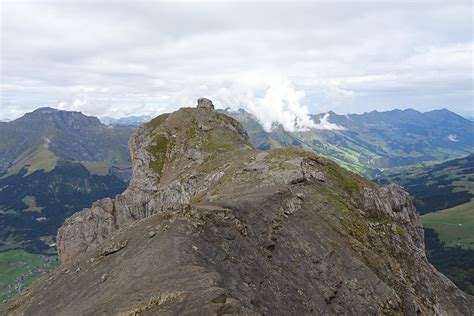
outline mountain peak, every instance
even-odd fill
[[[35,122],[35,124],[53,125],[58,128],[72,128],[76,129],[85,128],[99,128],[102,124],[98,118],[91,116],[86,115],[81,112],[77,111],[71,111],[61,110],[49,107],[41,107],[32,112],[28,113],[14,121],[20,121]]]
[[[128,165],[128,157],[127,148],[114,140],[119,139],[125,143],[132,131],[132,127],[119,127],[109,128],[101,123],[96,117],[84,115],[83,113],[55,109],[48,107],[42,107],[15,120],[1,124],[0,137],[0,142],[7,144],[10,150],[4,152],[4,156],[0,163],[0,175],[4,172],[15,172],[28,165],[37,165],[39,169],[44,169],[44,165],[48,166],[47,170],[55,166],[58,159],[78,161],[107,161],[114,164]],[[50,157],[48,164],[41,163],[45,157]]]
[[[48,114],[58,112],[59,110],[54,108],[48,107],[40,107],[30,113],[44,114]]]
[[[421,113],[421,112],[415,109],[411,108],[407,108],[403,110],[404,112],[409,113]]]
[[[162,114],[145,125],[140,131],[148,137],[145,148],[138,142],[132,149],[132,164],[138,154],[140,163],[147,160],[150,168],[161,176],[166,177],[166,171],[170,170],[169,176],[173,178],[175,168],[190,161],[205,162],[198,168],[214,168],[230,159],[230,155],[236,154],[240,151],[252,148],[246,132],[236,120],[217,111],[210,112],[212,103],[204,101],[196,108],[182,108],[170,114]],[[156,177],[152,175],[150,179]]]
[[[106,116],[100,118],[100,120],[103,124],[108,125],[129,126],[139,126],[150,121],[153,117],[148,115],[143,115],[137,116],[131,115],[133,116],[128,116],[117,118],[110,117]]]
[[[206,98],[199,98],[197,101],[197,108],[200,109],[214,110],[214,106],[211,100]]]
[[[440,109],[432,110],[424,113],[430,114],[434,114],[447,115],[445,114],[459,116],[458,114],[446,108],[442,108]]]

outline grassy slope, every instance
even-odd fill
[[[48,172],[52,170],[56,167],[58,161],[58,157],[48,149],[48,145],[45,143],[37,148],[32,152],[24,154],[17,159],[13,164],[8,173],[5,177],[18,173],[23,167],[28,166],[28,173],[25,175],[28,175],[38,170],[44,170]]]
[[[27,195],[21,200],[29,207],[23,211],[39,212],[43,209],[42,207],[38,207],[36,203],[36,199],[35,196],[29,195]]]
[[[6,239],[2,241],[0,239],[0,253],[5,252],[9,250],[14,250],[18,249],[22,247],[22,243],[18,241],[14,238],[12,234],[10,234]],[[12,229],[11,229],[7,227],[2,227],[2,229],[7,231],[8,232],[12,232]]]
[[[105,162],[82,162],[82,165],[86,167],[90,173],[92,175],[105,176],[109,174],[109,169],[113,166],[109,163]]]
[[[445,242],[445,245],[449,247],[456,246],[462,247],[468,249],[474,249],[474,199],[469,202],[455,207],[454,207],[440,211],[426,214],[422,216],[422,221],[424,226],[435,230],[438,232],[440,240]]]

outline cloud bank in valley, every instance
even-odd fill
[[[304,96],[303,91],[296,91],[287,80],[272,82],[264,91],[261,96],[254,92],[250,94],[247,92],[247,99],[241,105],[259,119],[265,130],[270,131],[275,124],[281,124],[285,130],[291,131],[300,130],[304,130],[314,126],[314,124],[308,116],[309,112],[307,107],[301,105],[301,101]],[[250,86],[246,91],[251,91]]]
[[[472,112],[473,54],[471,1],[439,2],[416,1],[386,2],[349,1],[282,2],[209,3],[197,2],[94,2],[54,1],[48,2],[6,1],[2,3],[1,20],[0,119],[12,119],[41,106],[51,106],[98,116],[156,115],[183,106],[193,106],[197,97],[206,96],[212,98],[218,107],[244,108],[258,117],[268,131],[276,121],[290,131],[311,128],[339,128],[330,124],[330,118],[313,123],[307,114],[332,110],[340,114],[411,107],[424,111],[444,107],[462,113]]]
[[[319,123],[315,124],[314,128],[316,129],[325,130],[345,130],[346,128],[342,126],[340,126],[334,123],[329,122],[330,113],[325,113],[323,117],[321,118]]]

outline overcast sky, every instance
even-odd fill
[[[35,1],[1,0],[1,68],[0,119],[12,119],[38,107],[47,106],[70,110],[79,110],[90,115],[119,117],[130,115],[156,114],[183,106],[193,106],[197,97],[206,96],[212,99],[217,107],[246,108],[265,121],[283,121],[331,110],[342,114],[410,107],[423,111],[444,107],[462,114],[474,114],[473,95],[473,10],[471,1],[372,1],[253,2],[237,3],[225,1],[218,2],[98,1]]]

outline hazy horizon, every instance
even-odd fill
[[[128,115],[118,116],[114,117],[105,115],[96,115],[84,112],[80,110],[66,110],[62,109],[52,106],[41,106],[24,113],[19,116],[12,119],[6,118],[0,118],[0,121],[7,122],[15,120],[25,115],[25,114],[33,112],[42,108],[51,108],[60,111],[70,111],[79,112],[85,115],[99,118],[100,120],[109,118],[110,119],[118,119],[136,117],[144,117],[148,116],[153,118],[165,112],[157,112],[156,114],[144,115]],[[350,115],[354,114],[359,115],[364,114],[375,111],[378,112],[390,112],[395,110],[399,110],[403,111],[408,110],[414,110],[423,113],[429,112],[433,111],[448,110],[469,120],[474,120],[474,115],[472,116],[456,112],[446,108],[441,108],[423,111],[408,107],[406,108],[397,108],[380,111],[375,109],[371,111],[358,112],[350,113],[339,113],[335,111],[331,110],[324,112],[316,112],[314,113],[310,112],[309,115],[316,115],[325,114],[329,112],[333,112],[338,115]],[[233,110],[239,110],[237,109],[232,109],[228,107],[220,107],[219,105],[215,105],[217,109],[224,110],[228,109]],[[185,107],[193,107],[194,105],[194,104],[182,106]]]

